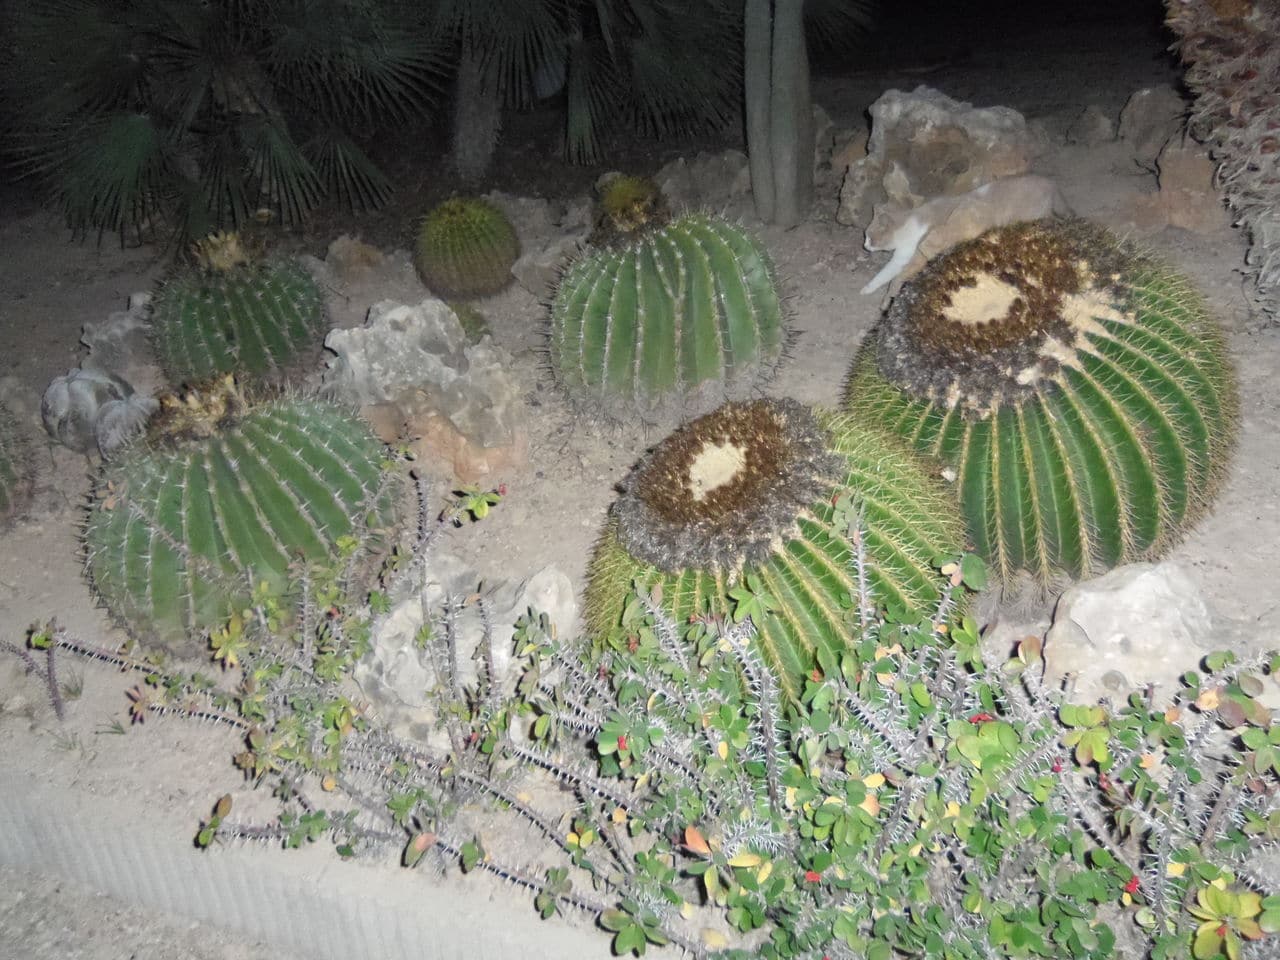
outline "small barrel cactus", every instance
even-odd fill
[[[32,451],[28,442],[8,409],[0,404],[0,524],[9,519],[26,505],[32,493],[34,476]]]
[[[626,242],[588,253],[570,266],[560,280],[552,307],[549,349],[552,374],[573,397],[610,417],[650,416],[667,407],[698,406],[695,395],[706,392],[718,401],[735,391],[747,392],[773,373],[785,343],[786,319],[776,286],[773,266],[762,245],[743,229],[720,218],[703,214],[688,214],[654,230],[640,231]]]
[[[392,519],[392,498],[383,465],[384,447],[346,408],[317,399],[290,396],[251,406],[228,380],[205,392],[164,399],[146,442],[133,443],[121,458],[106,465],[98,479],[85,530],[88,575],[100,600],[140,639],[195,653],[189,638],[217,624],[249,601],[253,582],[268,581],[279,593],[287,589],[294,561],[326,562],[351,542],[364,549],[380,543],[380,532]]]
[[[489,296],[502,290],[514,280],[511,269],[520,254],[520,246],[514,227],[502,211],[491,202],[478,198],[454,197],[438,205],[426,215],[420,227],[416,245],[415,263],[425,286],[440,298],[464,300]]]
[[[244,251],[236,234],[217,234],[196,245],[196,265],[176,272],[160,284],[151,302],[152,339],[161,368],[173,384],[192,384],[228,373],[255,376],[278,372],[297,362],[300,354],[310,348],[319,348],[328,323],[323,297],[316,282],[299,263],[291,259],[253,256]]]
[[[730,595],[736,586],[757,587],[770,598],[771,611],[755,618],[761,652],[790,696],[798,696],[820,644],[836,653],[848,643],[851,598],[862,596],[844,503],[859,515],[855,534],[863,552],[868,599],[878,607],[895,606],[909,613],[928,614],[940,599],[934,561],[960,552],[962,524],[945,488],[898,441],[863,427],[847,416],[817,415],[793,400],[763,400],[728,404],[677,429],[637,466],[593,555],[586,597],[586,619],[595,636],[615,637],[632,582],[662,589],[663,601],[677,619],[704,613],[731,614],[737,602]]]
[[[1153,558],[1169,547],[1206,508],[1220,483],[1235,434],[1237,402],[1234,378],[1219,329],[1186,279],[1098,227],[1081,220],[1043,220],[998,227],[939,256],[906,285],[856,362],[846,396],[849,411],[865,422],[883,424],[924,452],[935,455],[953,472],[970,538],[1007,587],[1028,572],[1043,585],[1070,576],[1093,576],[1119,563]]]

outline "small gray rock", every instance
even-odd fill
[[[1132,692],[1154,684],[1156,702],[1166,702],[1180,687],[1179,678],[1209,653],[1215,623],[1198,584],[1175,562],[1145,563],[1122,566],[1095,580],[1079,583],[1066,591],[1058,602],[1045,644],[1046,681],[1056,688],[1068,674],[1074,677],[1074,701],[1087,702],[1106,697],[1120,703]]]
[[[65,375],[57,377],[50,383],[42,398],[41,415],[46,431],[58,442],[81,453],[87,453],[95,449],[106,459],[139,433],[158,404],[150,396],[136,394],[129,383],[114,373],[93,368],[74,368]]]
[[[418,642],[420,630],[429,621],[438,626],[447,603],[454,603],[454,632],[459,684],[474,688],[484,668],[486,637],[485,624],[478,604],[461,605],[462,601],[476,592],[481,578],[453,555],[436,552],[429,561],[422,590],[401,600],[374,626],[371,651],[356,665],[355,681],[397,734],[443,746],[431,695],[441,684],[435,665],[449,663],[448,655],[438,640],[434,658],[430,648]],[[489,620],[496,683],[504,700],[511,694],[518,679],[512,670],[514,625],[528,610],[547,614],[561,639],[572,639],[577,628],[578,608],[574,587],[568,576],[552,565],[521,581],[506,581],[483,589]]]

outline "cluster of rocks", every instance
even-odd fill
[[[864,156],[838,158],[845,163],[836,220],[865,229],[874,219],[899,219],[939,198],[969,195],[998,180],[1026,175],[1054,137],[1049,120],[1028,121],[1021,113],[1003,106],[977,108],[922,85],[911,92],[889,90],[870,107],[871,129]],[[1156,190],[1134,197],[1123,216],[1136,226],[1153,230],[1168,225],[1206,232],[1219,229],[1228,217],[1213,183],[1213,165],[1204,148],[1185,136],[1186,103],[1172,86],[1136,90],[1115,119],[1096,104],[1067,120],[1062,142],[1096,147],[1106,143],[1118,144],[1135,168],[1156,174]],[[1025,218],[1042,215],[1028,209]]]

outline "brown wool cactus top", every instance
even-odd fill
[[[887,314],[876,358],[885,377],[910,393],[980,417],[1029,395],[1057,374],[1063,364],[1072,365],[1097,317],[1115,315],[1126,294],[1117,278],[1128,275],[1139,257],[1131,248],[1118,244],[1101,228],[1082,220],[1024,222],[993,229],[937,258],[908,283]]]
[[[812,414],[801,404],[788,400],[760,400],[726,404],[710,414],[686,423],[660,444],[635,468],[625,495],[614,505],[620,542],[630,554],[669,573],[688,568],[735,571],[745,564],[762,562],[795,530],[797,519],[841,477],[841,460],[828,451],[826,433]]]

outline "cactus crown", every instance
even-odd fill
[[[887,316],[879,343],[878,361],[885,378],[919,397],[981,417],[1038,391],[1044,381],[1058,378],[1064,365],[1075,365],[1078,351],[1088,349],[1087,336],[1098,329],[1098,316],[1127,322],[1114,305],[1124,300],[1119,278],[1131,275],[1140,258],[1131,248],[1116,243],[1102,228],[1081,220],[1063,221],[1030,221],[992,230],[955,248],[929,265],[896,299]]]
[[[606,246],[626,240],[644,232],[660,228],[670,222],[671,216],[666,199],[659,186],[651,178],[624,174],[611,177],[599,189],[599,206],[589,243],[595,246]]]
[[[779,541],[795,533],[797,520],[841,476],[841,461],[826,450],[826,435],[810,411],[792,400],[761,400],[747,403],[730,403],[677,429],[637,466],[627,492],[615,506],[620,543],[634,556],[670,574],[689,567],[715,571],[733,571],[768,558]]]
[[[238,266],[247,265],[253,260],[239,233],[234,231],[222,231],[207,236],[193,244],[191,248],[192,257],[201,268],[213,273],[227,273]]]
[[[148,425],[148,440],[153,443],[174,444],[182,441],[211,437],[248,412],[249,406],[231,374],[193,386],[181,392],[164,394],[158,399],[159,409]]]

